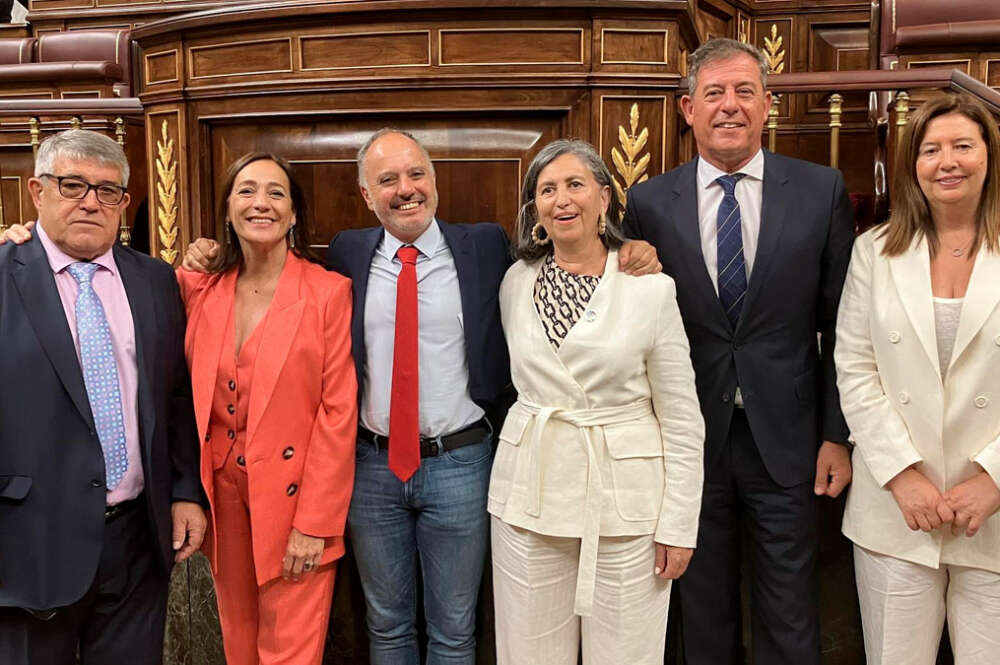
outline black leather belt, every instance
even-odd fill
[[[109,523],[139,506],[143,499],[142,493],[138,497],[120,502],[116,504],[106,506],[104,513],[106,523]]]
[[[421,457],[434,457],[448,451],[481,442],[492,431],[489,424],[485,417],[462,429],[444,436],[420,438]],[[358,427],[359,438],[375,445],[380,448],[388,448],[388,436],[377,434],[363,427]]]

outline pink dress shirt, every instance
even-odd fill
[[[118,373],[119,386],[122,403],[128,465],[126,473],[116,488],[107,492],[107,504],[111,505],[137,497],[145,487],[140,453],[137,405],[137,390],[138,374],[136,358],[136,347],[133,318],[127,295],[113,256],[113,250],[109,250],[94,260],[100,267],[94,275],[92,285],[103,306],[109,325]],[[65,268],[78,261],[60,250],[47,235],[41,224],[36,224],[35,229],[46,253],[63,307],[79,361],[80,355],[75,313],[75,305],[79,285]]]

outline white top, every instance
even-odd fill
[[[420,435],[427,437],[440,436],[459,430],[483,417],[484,411],[472,401],[469,390],[469,378],[458,275],[453,255],[435,219],[413,244],[419,251],[416,263],[419,331],[418,354],[420,417]],[[404,243],[386,231],[372,258],[365,304],[364,323],[366,352],[360,412],[360,424],[376,433],[388,436],[395,326],[396,283],[402,264],[395,254]]]
[[[703,255],[713,286],[718,293],[717,238],[717,215],[724,193],[721,185],[715,181],[726,173],[699,157],[697,164],[697,190],[699,225]],[[746,175],[735,184],[735,196],[739,205],[743,240],[743,249],[748,282],[751,274],[758,243],[761,221],[764,157],[760,149],[755,156],[743,167],[735,172]]]
[[[959,323],[963,298],[945,298],[933,297],[934,304],[935,322],[939,361],[942,380],[946,378],[947,370],[951,360]]]

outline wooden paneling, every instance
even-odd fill
[[[301,50],[301,69],[305,71],[431,65],[430,30],[417,31],[383,32],[302,36],[299,41]]]
[[[600,118],[597,146],[600,153],[621,190],[626,190],[632,185],[660,173],[675,165],[667,163],[666,152],[667,148],[668,100],[667,96],[605,94],[600,96],[599,108]]]
[[[986,71],[985,72],[984,82],[988,85],[995,88],[1000,88],[1000,59],[990,59],[985,62]]]
[[[585,64],[584,44],[585,31],[581,28],[536,28],[503,30],[480,28],[440,30],[439,41],[439,61],[442,66],[467,65],[535,65],[558,64]]]
[[[668,29],[620,29],[602,28],[601,33],[600,64],[625,64],[634,65],[651,64],[655,65],[668,64]]]
[[[359,193],[355,153],[370,133],[387,124],[411,131],[428,148],[435,165],[439,195],[439,217],[452,221],[496,221],[511,231],[516,217],[521,180],[528,163],[542,146],[560,136],[566,113],[521,111],[476,112],[460,116],[454,114],[394,113],[387,116],[352,115],[339,119],[286,118],[279,121],[257,122],[251,126],[222,123],[210,126],[210,173],[206,174],[203,209],[215,211],[220,184],[228,164],[246,152],[261,150],[275,152],[289,158],[304,189],[311,217],[311,241],[324,246],[338,230],[378,224]],[[213,213],[204,215],[204,231],[215,237],[219,232],[219,220],[212,220]]]
[[[233,75],[240,76],[270,74],[278,74],[292,71],[292,55],[291,38],[275,38],[249,41],[221,43],[212,45],[194,46],[189,50],[191,79],[202,79]]]
[[[754,20],[754,44],[766,54],[768,58],[770,71],[777,73],[788,73],[800,70],[795,65],[792,58],[794,50],[799,45],[794,39],[793,23],[794,19],[790,17],[769,17]],[[786,95],[781,98],[778,106],[780,119],[787,120],[791,118],[794,112],[791,98]]]
[[[144,55],[145,71],[144,78],[149,85],[155,85],[180,82],[180,66],[179,53],[176,48],[164,51]]]
[[[695,15],[698,31],[702,41],[716,37],[728,37],[737,38],[738,27],[736,17],[737,11],[731,3],[720,0],[698,0],[696,4],[697,9]]]
[[[838,22],[816,21],[808,24],[808,42],[807,71],[852,71],[868,69],[869,50],[868,43],[868,24],[859,18],[857,22]],[[843,122],[863,122],[866,118],[868,103],[868,93],[843,93]],[[826,116],[828,112],[828,102],[829,94],[835,92],[810,94],[806,98],[805,114]]]
[[[0,163],[2,163],[2,177],[0,177],[0,188],[2,188],[3,217],[2,221],[6,225],[32,220],[35,216],[35,211],[33,207],[27,185],[27,179],[33,171],[33,162],[30,151],[14,147],[4,147],[0,152]]]

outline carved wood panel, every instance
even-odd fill
[[[842,15],[834,19],[825,17],[811,21],[805,26],[808,36],[807,71],[851,71],[868,69],[869,56],[867,16],[859,15],[855,17]],[[868,93],[843,93],[843,122],[866,122],[868,106]],[[806,96],[803,122],[828,122],[829,94],[836,91],[832,90],[828,93],[816,93]]]
[[[210,171],[204,202],[214,215],[222,179],[229,164],[244,153],[260,149],[288,157],[305,192],[310,218],[312,244],[324,247],[338,230],[376,225],[377,220],[367,208],[359,191],[355,155],[369,134],[383,126],[393,126],[412,132],[427,148],[434,162],[439,196],[438,216],[448,221],[495,221],[511,232],[516,215],[522,177],[530,161],[541,147],[560,136],[566,112],[550,111],[527,112],[522,110],[469,113],[396,113],[379,117],[356,115],[320,118],[284,118],[276,121],[247,124],[220,123],[210,126]],[[222,222],[204,214],[204,231],[218,238]]]

